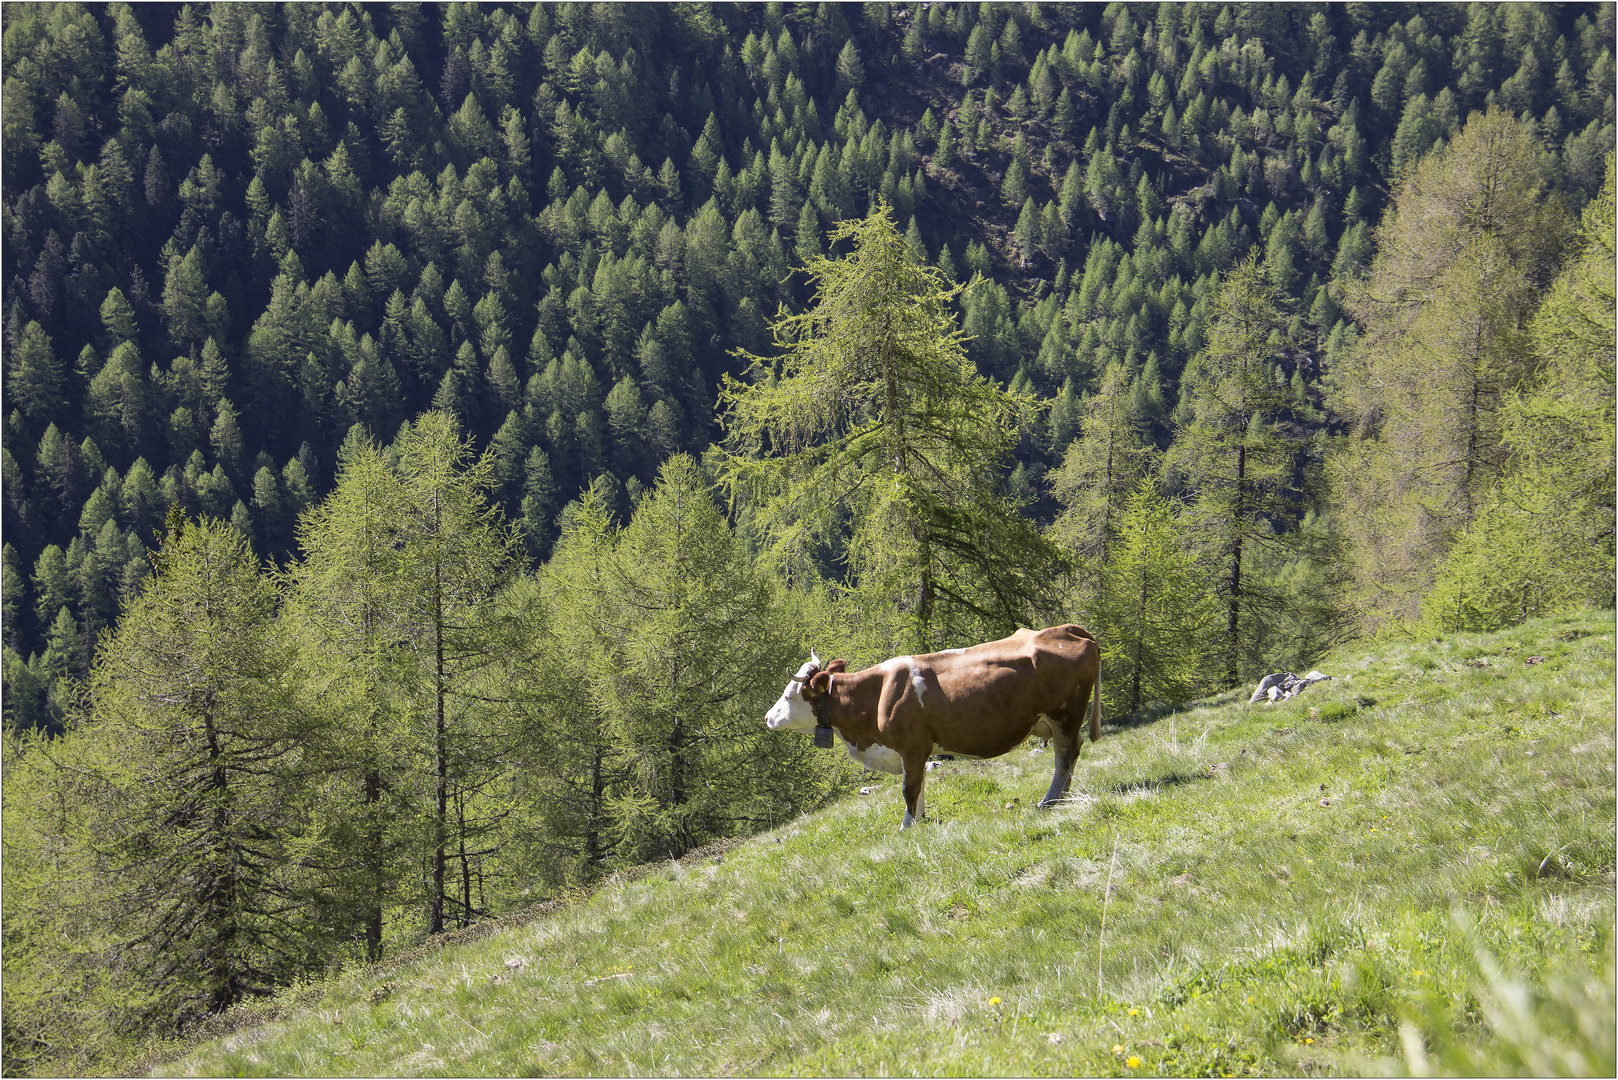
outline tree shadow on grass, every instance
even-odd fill
[[[1122,781],[1105,788],[1108,792],[1121,795],[1144,789],[1159,789],[1208,780],[1212,777],[1206,773],[1193,773],[1176,770],[1153,777]]]
[[[1120,713],[1108,721],[1108,725],[1120,729],[1133,729],[1154,724],[1181,710],[1180,706],[1164,704],[1152,704],[1128,713]]]
[[[1130,730],[1155,724],[1176,714],[1188,712],[1200,708],[1246,701],[1249,690],[1238,688],[1209,696],[1173,704],[1153,702],[1131,712],[1122,712],[1103,717],[1105,726],[1118,730]]]

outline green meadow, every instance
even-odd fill
[[[868,791],[736,845],[698,853],[509,919],[498,932],[305,986],[216,1020],[209,1041],[155,1050],[140,1067],[177,1075],[781,1074],[1196,1075],[1470,1072],[1613,1074],[1614,628],[1611,611],[1530,623],[1502,633],[1353,646],[1316,665],[1334,678],[1278,705],[1247,706],[1245,690],[1125,719],[1084,752],[1069,802],[1050,812],[1034,807],[1049,781],[1050,756],[1029,745],[993,762],[947,761],[928,775],[926,822],[904,833],[898,779],[870,775]]]

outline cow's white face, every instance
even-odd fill
[[[803,692],[804,681],[821,666],[815,659],[805,663],[784,690],[782,695],[766,715],[765,720],[768,730],[813,733],[817,725],[813,707],[805,698]]]

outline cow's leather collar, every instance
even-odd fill
[[[817,748],[828,749],[833,747],[834,729],[827,724],[826,720],[831,694],[831,687],[835,677],[835,672],[828,677],[827,691],[814,706],[814,710],[817,723],[814,734],[814,744]]]

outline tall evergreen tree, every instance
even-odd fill
[[[1510,453],[1498,489],[1488,494],[1442,564],[1421,610],[1425,621],[1443,629],[1492,630],[1538,615],[1580,606],[1610,604],[1614,588],[1614,395],[1614,214],[1614,167],[1609,155],[1605,186],[1586,210],[1574,254],[1547,293],[1529,328],[1538,375],[1506,395],[1502,408],[1502,441]]]
[[[1093,623],[1107,670],[1103,683],[1128,712],[1152,701],[1176,703],[1194,695],[1204,674],[1205,656],[1220,613],[1215,595],[1208,588],[1193,543],[1190,516],[1158,493],[1153,478],[1142,478],[1125,501],[1116,523],[1117,539],[1096,604]]]
[[[1077,555],[1088,577],[1098,579],[1116,540],[1123,507],[1151,467],[1155,449],[1141,437],[1140,421],[1132,402],[1128,376],[1122,364],[1113,363],[1104,372],[1099,389],[1082,406],[1079,436],[1067,448],[1060,467],[1051,475],[1052,493],[1066,508],[1052,526],[1053,538]]]
[[[1507,452],[1500,436],[1503,395],[1532,372],[1531,340],[1526,331],[1539,291],[1553,273],[1565,226],[1558,206],[1544,200],[1534,141],[1516,118],[1496,110],[1474,116],[1447,147],[1422,161],[1398,190],[1388,219],[1377,229],[1377,253],[1366,281],[1348,292],[1346,306],[1362,326],[1360,342],[1333,377],[1335,407],[1355,424],[1355,433],[1332,458],[1331,471],[1351,540],[1359,604],[1372,624],[1390,617],[1414,618],[1454,537],[1469,523],[1488,490],[1498,483]]]
[[[594,714],[578,720],[587,729],[580,745],[598,748],[602,756],[579,761],[596,777],[612,778],[595,810],[605,826],[595,842],[597,857],[605,857],[607,839],[616,862],[676,855],[747,823],[763,824],[817,803],[827,791],[826,779],[805,744],[775,739],[756,720],[778,692],[776,672],[790,667],[801,648],[778,585],[752,561],[715,502],[707,482],[690,457],[678,454],[663,465],[656,485],[642,500],[627,528],[613,528],[599,504],[582,507],[555,565],[548,569],[559,633],[573,639]]]
[[[67,833],[85,845],[94,888],[61,891],[57,903],[94,905],[119,933],[113,955],[151,983],[140,1008],[151,1018],[171,1025],[273,990],[278,983],[307,968],[322,936],[299,871],[303,853],[320,840],[317,823],[309,816],[298,760],[310,726],[295,704],[290,645],[275,621],[276,588],[260,571],[245,538],[217,521],[188,522],[176,507],[154,561],[154,574],[101,650],[86,687],[85,721],[96,738],[77,741],[67,767],[84,821]]]
[[[846,258],[814,260],[808,270],[817,292],[810,309],[776,321],[777,358],[750,356],[752,383],[727,380],[721,395],[729,449],[723,467],[732,494],[750,504],[773,558],[799,581],[811,577],[818,547],[829,544],[844,586],[869,604],[902,611],[904,646],[926,649],[946,637],[1007,633],[1054,603],[1051,582],[1061,557],[1019,512],[1000,478],[1020,426],[1034,419],[1032,399],[1005,391],[974,371],[947,305],[960,291],[909,249],[885,204],[863,221],[843,221],[831,234],[832,243],[850,242]]]
[[[333,918],[362,942],[367,959],[381,958],[387,918],[420,895],[412,885],[415,850],[409,843],[412,781],[406,659],[397,644],[403,632],[398,544],[402,497],[399,481],[381,452],[356,430],[340,451],[336,488],[298,523],[298,540],[304,556],[290,571],[291,586],[285,619],[299,643],[299,684],[327,718],[326,736],[311,748],[312,759],[328,779],[323,789],[334,811],[334,842],[320,865],[327,872]]]
[[[489,504],[493,462],[487,453],[477,457],[450,416],[428,412],[402,432],[395,445],[400,479],[398,576],[401,630],[413,669],[410,680],[415,725],[410,749],[420,757],[425,782],[428,933],[443,931],[451,897],[446,877],[453,849],[489,824],[475,814],[450,821],[451,800],[478,800],[494,780],[501,752],[511,738],[504,716],[476,693],[478,675],[493,662],[496,648],[494,591],[510,568],[515,553],[499,509]],[[471,918],[463,898],[459,915],[462,926]]]
[[[1301,495],[1293,485],[1301,447],[1285,422],[1294,401],[1276,374],[1285,323],[1277,306],[1278,296],[1255,252],[1229,273],[1215,297],[1207,344],[1185,373],[1179,423],[1164,466],[1173,484],[1188,495],[1226,625],[1212,660],[1223,686],[1236,686],[1251,667],[1264,664],[1264,658],[1251,654],[1265,616],[1263,592],[1247,571],[1258,545],[1269,543],[1301,514]]]

